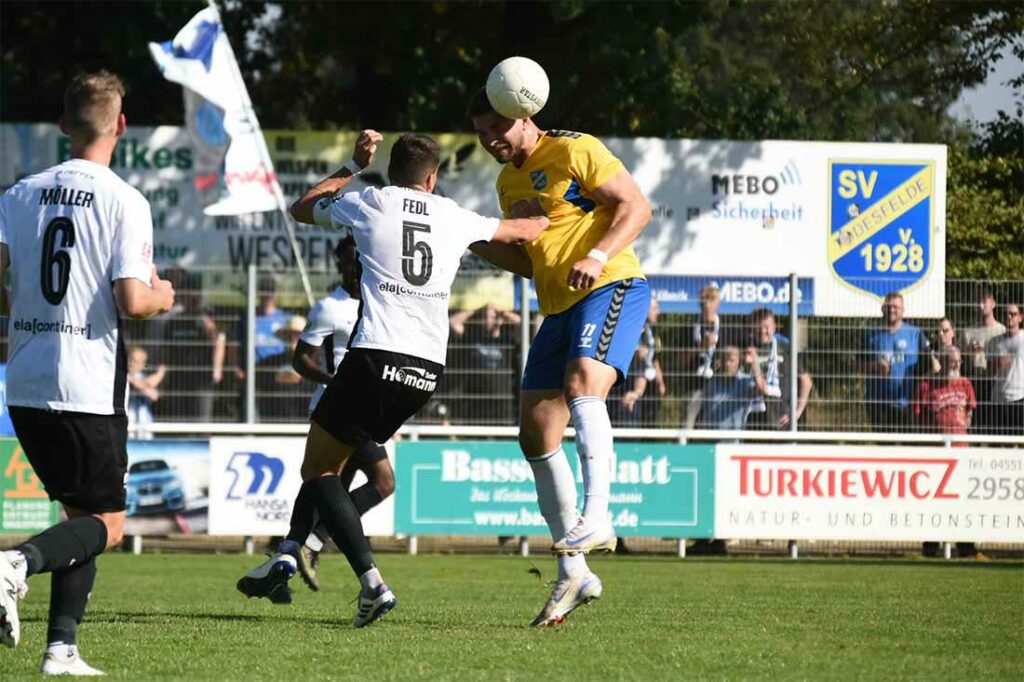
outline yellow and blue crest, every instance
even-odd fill
[[[539,191],[545,189],[548,183],[548,179],[544,170],[540,169],[540,170],[531,171],[530,174],[531,182],[534,189]]]
[[[932,161],[897,161],[829,160],[828,260],[830,268],[841,281],[856,289],[881,297],[890,292],[910,289],[925,279],[932,265],[934,248],[935,167]]]

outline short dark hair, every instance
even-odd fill
[[[405,133],[393,144],[388,170],[388,174],[392,184],[407,187],[423,183],[429,175],[440,165],[440,146],[436,141],[425,135],[410,133]]]
[[[990,299],[995,301],[995,295],[990,287],[982,285],[978,290],[978,300],[986,300]]]
[[[118,76],[106,70],[90,73],[84,73],[76,76],[68,86],[64,94],[64,118],[68,131],[87,145],[101,136],[113,133],[120,113],[125,92],[124,84]]]
[[[759,324],[765,320],[770,319],[774,320],[775,318],[774,312],[768,308],[759,308],[754,310],[750,314],[750,320],[752,324]]]
[[[496,113],[487,96],[485,87],[481,87],[472,94],[467,108],[466,115],[469,120],[475,117],[485,115],[489,113]]]

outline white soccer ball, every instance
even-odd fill
[[[525,57],[515,56],[502,60],[491,70],[486,83],[486,92],[489,102],[496,112],[509,119],[523,119],[537,114],[546,103],[549,92],[549,82],[546,72],[536,61]]]

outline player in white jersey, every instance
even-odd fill
[[[310,529],[315,509],[362,584],[354,626],[367,626],[396,606],[397,600],[381,576],[363,532],[359,514],[337,475],[351,454],[363,444],[385,442],[429,400],[443,371],[448,339],[448,298],[461,258],[469,244],[487,240],[518,244],[534,239],[549,225],[546,217],[501,220],[484,217],[459,207],[453,200],[434,195],[441,150],[432,138],[405,133],[393,145],[388,172],[392,185],[338,195],[355,174],[370,163],[382,136],[368,129],[359,134],[351,163],[307,192],[291,208],[292,215],[301,222],[351,229],[360,255],[362,306],[348,352],[312,415],[302,468],[304,483],[293,506],[292,527]],[[296,569],[297,540],[285,540],[272,558],[240,579],[238,589],[248,596],[266,596],[283,588]]]
[[[51,499],[61,502],[68,519],[0,556],[0,642],[14,647],[21,636],[17,600],[27,592],[27,576],[51,572],[51,595],[47,649],[42,662],[42,674],[102,675],[78,656],[76,633],[96,576],[96,555],[121,542],[125,517],[127,365],[121,317],[144,318],[170,310],[175,297],[172,286],[158,277],[152,263],[152,222],[148,200],[109,170],[111,155],[127,124],[120,108],[125,90],[118,76],[102,71],[77,77],[65,91],[61,129],[71,137],[71,159],[20,181],[0,199],[0,282],[11,270],[12,297],[4,291],[4,308],[10,301],[10,339],[7,376],[7,399],[14,428],[24,452]]]
[[[334,253],[335,263],[341,278],[328,295],[315,303],[307,318],[307,324],[293,353],[293,367],[300,375],[318,384],[310,403],[310,413],[315,408],[326,386],[332,379],[346,353],[350,337],[359,316],[360,296],[359,286],[361,271],[354,239],[349,235],[337,243]],[[394,473],[384,445],[368,442],[356,449],[346,462],[340,476],[343,488],[349,492],[356,510],[362,516],[393,493],[395,485]],[[303,541],[298,569],[306,584],[313,590],[319,590],[317,570],[319,555],[329,534],[324,524],[319,521]],[[358,470],[366,474],[367,482],[353,490],[349,490]],[[291,595],[280,590],[271,597],[286,603]],[[305,528],[296,528],[293,540],[300,541]],[[317,359],[322,350],[323,364]]]

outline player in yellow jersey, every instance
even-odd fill
[[[531,119],[510,120],[494,112],[482,88],[472,98],[468,112],[481,144],[503,167],[496,184],[501,208],[507,217],[548,216],[551,224],[535,241],[512,247],[480,243],[470,246],[478,254],[502,268],[533,278],[544,320],[531,346],[522,382],[519,442],[534,472],[540,510],[550,528],[559,565],[559,580],[533,625],[543,627],[562,622],[573,609],[602,596],[601,580],[586,566],[585,553],[615,548],[616,538],[608,510],[613,432],[604,400],[613,385],[624,380],[648,313],[651,294],[632,245],[651,218],[650,206],[624,165],[597,138],[581,133],[539,129]],[[582,514],[578,510],[574,476],[561,444],[570,417],[576,430],[576,441],[583,474],[585,499]]]

